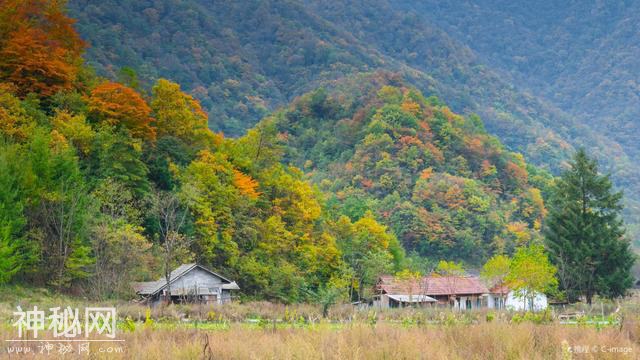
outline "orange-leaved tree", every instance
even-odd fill
[[[0,4],[0,81],[14,84],[17,89],[17,95],[23,97],[30,93],[35,93],[43,97],[49,96],[59,91],[72,89],[82,62],[81,57],[85,44],[73,27],[73,20],[65,15],[64,8],[66,2],[58,0],[3,0]]]
[[[114,126],[127,128],[133,137],[150,140],[155,140],[156,134],[156,130],[151,125],[154,120],[151,116],[151,110],[142,96],[133,89],[118,83],[106,81],[93,89],[87,100],[88,101],[89,113],[92,119]]]
[[[258,192],[259,183],[250,176],[245,174],[233,168],[234,178],[233,182],[240,192],[240,193],[252,199],[257,199],[260,194],[259,190]]]

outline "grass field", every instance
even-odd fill
[[[640,305],[637,300],[625,301],[618,312],[614,313],[615,304],[605,304],[594,308],[571,324],[564,324],[557,320],[556,312],[535,315],[506,312],[451,312],[445,309],[406,309],[387,311],[359,310],[346,305],[334,307],[328,319],[321,319],[319,308],[313,305],[288,306],[268,303],[233,304],[221,307],[193,306],[173,306],[151,309],[124,302],[91,303],[91,306],[115,306],[118,310],[118,342],[91,342],[87,352],[79,353],[80,342],[54,344],[47,355],[39,353],[51,334],[41,334],[35,342],[7,342],[3,340],[16,338],[16,329],[11,325],[12,313],[17,305],[28,308],[36,304],[40,307],[61,306],[84,307],[90,304],[84,299],[50,295],[48,291],[17,288],[0,289],[0,337],[3,341],[0,357],[15,359],[251,359],[562,359],[640,359]],[[64,355],[59,352],[59,344],[68,345],[70,352]],[[28,355],[17,353],[29,349]]]
[[[118,338],[126,341],[117,343],[91,343],[92,358],[107,359],[560,359],[583,358],[605,359],[638,358],[640,347],[627,333],[611,328],[601,330],[557,325],[490,323],[467,325],[409,327],[386,323],[371,325],[357,323],[341,327],[318,325],[301,328],[258,329],[235,324],[224,330],[199,330],[179,328],[169,329],[144,329],[122,334]],[[50,356],[36,354],[22,357],[29,358],[56,358],[61,357],[55,348]],[[88,356],[70,353],[64,358],[86,358]],[[38,347],[32,343],[18,343],[13,345],[34,346],[33,352],[38,352]],[[110,353],[100,353],[100,351],[115,351]],[[1,337],[10,336],[5,332]],[[12,358],[20,358],[13,353]]]

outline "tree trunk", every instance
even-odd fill
[[[166,292],[166,299],[165,299],[168,306],[171,302],[171,289],[170,284],[171,276],[171,272],[169,268],[169,264],[168,260],[165,266],[165,279],[167,283]]]
[[[329,313],[330,304],[323,304],[322,314],[323,318],[327,318]]]

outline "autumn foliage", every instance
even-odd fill
[[[4,84],[0,84],[0,133],[4,133],[8,137],[17,140],[24,140],[33,127],[33,120],[27,117],[25,111],[21,106],[19,99],[12,94],[15,92],[15,87]]]
[[[153,88],[153,93],[154,97],[151,105],[156,121],[156,125],[158,136],[163,136],[167,135],[179,137],[185,139],[192,139],[202,133],[208,133],[207,114],[203,111],[199,102],[191,96],[181,91],[180,85],[169,81],[165,79],[159,79],[157,83]]]
[[[139,93],[128,87],[118,83],[106,81],[93,89],[88,99],[89,114],[98,120],[117,127],[120,126],[129,130],[134,137],[152,140],[156,138],[156,130],[151,125],[154,120],[151,116],[151,109]]]
[[[234,169],[233,171],[234,175],[234,184],[239,190],[242,194],[252,199],[256,199],[260,194],[257,190],[258,186],[259,186],[258,182],[249,176],[239,171]]]
[[[274,117],[279,130],[287,134],[285,156],[298,166],[304,166],[321,185],[336,193],[330,203],[352,219],[360,219],[368,210],[391,229],[401,242],[405,250],[430,259],[445,258],[480,264],[494,252],[512,253],[517,246],[539,239],[541,226],[545,213],[540,187],[544,187],[549,176],[527,165],[522,155],[508,151],[485,130],[479,117],[457,115],[436,97],[425,98],[419,91],[384,79],[378,88],[368,88],[365,81],[328,94],[311,93],[298,99],[289,109]],[[328,109],[320,113],[305,109]],[[342,104],[360,104],[354,109]],[[371,75],[374,81],[381,80],[375,75]]]
[[[18,95],[25,96],[30,93],[35,93],[41,96],[49,96],[59,91],[72,89],[82,62],[81,56],[85,45],[73,27],[73,20],[64,15],[64,2],[53,0],[4,0],[0,6],[0,65],[0,81],[12,83],[18,88]]]
[[[507,151],[484,130],[479,119],[455,114],[435,98],[426,98],[416,90],[384,78],[356,82],[359,87],[341,94],[321,89],[298,98],[290,108],[273,114],[237,140],[209,131],[207,116],[196,99],[168,80],[158,79],[149,97],[143,96],[132,81],[129,86],[86,73],[78,79],[83,45],[61,9],[62,3],[51,0],[9,1],[0,10],[0,255],[0,282],[16,279],[60,287],[90,288],[94,296],[110,297],[129,288],[129,282],[153,275],[140,273],[176,262],[197,261],[239,280],[245,295],[287,302],[309,301],[328,294],[360,301],[373,286],[378,274],[398,272],[410,262],[423,263],[442,257],[479,264],[494,252],[512,253],[515,247],[536,239],[545,213],[542,193],[537,187],[544,175],[527,166],[522,156]],[[180,243],[180,251],[169,251],[168,242]],[[33,259],[43,259],[36,269]],[[161,258],[152,248],[166,253]]]

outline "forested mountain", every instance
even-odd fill
[[[293,96],[312,89],[322,80],[334,79],[381,65],[381,59],[332,26],[294,1],[145,1],[111,1],[97,2],[80,0],[70,2],[71,12],[78,20],[78,30],[93,45],[87,52],[89,64],[96,66],[102,74],[116,78],[120,67],[132,67],[144,81],[148,82],[161,76],[178,81],[200,100],[209,113],[211,128],[235,136],[240,136],[268,112],[278,106],[286,104]]]
[[[267,117],[240,138],[228,138],[207,128],[207,116],[197,100],[168,79],[158,79],[148,92],[141,92],[132,73],[126,73],[126,84],[99,77],[82,64],[84,45],[59,2],[43,0],[15,1],[0,10],[0,140],[0,283],[19,281],[70,291],[81,291],[99,299],[127,295],[130,283],[172,269],[176,264],[193,259],[238,279],[245,296],[290,302],[311,300],[329,293],[351,294],[355,298],[373,285],[377,274],[421,267],[424,272],[437,260],[452,259],[478,266],[494,253],[513,253],[515,248],[538,240],[545,209],[542,192],[552,178],[546,172],[526,165],[523,156],[506,150],[497,139],[486,132],[479,116],[458,116],[436,97],[426,98],[394,73],[378,72],[351,76],[299,97],[290,106]]]
[[[405,11],[413,11],[427,17],[470,48],[492,67],[512,76],[521,86],[545,97],[552,103],[621,143],[630,154],[636,156],[640,150],[638,146],[640,124],[637,120],[640,115],[640,96],[637,73],[640,69],[640,56],[638,23],[640,11],[640,4],[635,1],[617,1],[613,2],[593,1],[475,1],[407,1],[399,0],[394,3]]]
[[[62,2],[46,0],[9,0],[0,6],[0,284],[13,281],[52,286],[61,291],[81,291],[99,299],[127,296],[130,282],[169,272],[177,264],[193,260],[238,279],[245,297],[284,301],[335,301],[338,297],[360,299],[379,274],[406,271],[430,272],[436,260],[456,260],[476,268],[494,254],[510,254],[542,242],[540,233],[546,212],[544,200],[553,179],[547,170],[528,164],[524,156],[510,148],[549,149],[559,162],[569,147],[556,133],[538,132],[532,113],[518,108],[524,98],[488,70],[478,70],[473,58],[456,58],[469,52],[439,31],[415,19],[417,34],[399,29],[392,38],[364,20],[345,31],[349,12],[394,27],[399,19],[390,8],[383,15],[367,13],[357,6],[341,4],[257,3],[255,10],[274,16],[276,38],[291,41],[259,48],[254,53],[262,74],[245,67],[247,78],[235,78],[235,72],[214,75],[251,91],[256,89],[245,80],[262,79],[275,89],[288,89],[285,98],[314,86],[285,106],[267,115],[237,138],[209,129],[214,124],[197,99],[199,86],[186,93],[178,83],[125,67],[110,74],[118,80],[96,74],[83,60],[85,46]],[[450,94],[462,109],[482,111],[492,96],[511,94],[501,113],[486,125],[477,114],[458,114],[432,93]],[[311,25],[325,32],[310,32],[311,45],[299,58],[292,44],[297,44]],[[246,43],[222,55],[220,62],[241,58],[227,55],[252,48]],[[277,51],[293,51],[289,74]],[[168,8],[193,9],[199,2],[170,2]],[[509,131],[509,149],[491,132]],[[187,38],[176,35],[175,50],[185,50]],[[238,93],[224,93],[217,100],[238,101]],[[163,1],[143,11],[152,18]],[[239,38],[260,41],[258,30]],[[154,64],[165,66],[142,58],[141,70]],[[480,80],[493,81],[483,89],[476,86]],[[428,44],[441,43],[442,49],[430,51]],[[529,109],[543,109],[543,104],[532,101]],[[303,32],[294,36],[286,23]],[[415,56],[400,50],[412,45]],[[432,59],[426,62],[410,60],[416,56]],[[241,11],[227,4],[229,14]],[[366,69],[388,66],[392,71]],[[414,84],[427,87],[426,96]],[[363,45],[377,42],[377,49]],[[109,74],[109,66],[98,70]]]
[[[465,117],[454,113],[436,97],[425,98],[418,90],[406,86],[398,78],[388,74],[379,73],[358,77],[336,85],[331,91],[320,89],[299,98],[290,106],[258,123],[257,129],[271,129],[280,134],[284,148],[284,160],[304,169],[329,196],[328,211],[347,216],[355,222],[371,211],[394,232],[407,252],[422,259],[452,259],[479,266],[493,253],[512,253],[515,248],[537,238],[546,211],[541,190],[548,187],[552,177],[546,172],[526,164],[522,155],[510,152],[494,137],[487,133],[481,120],[475,115]]]
[[[129,67],[137,73],[144,89],[160,77],[167,77],[182,84],[187,92],[200,100],[208,113],[210,128],[237,137],[269,112],[310,90],[346,76],[378,69],[395,71],[427,96],[434,95],[446,100],[454,111],[464,114],[477,113],[484,119],[488,132],[498,136],[511,149],[521,152],[532,162],[555,172],[564,167],[567,156],[576,146],[584,146],[599,158],[605,170],[613,173],[615,183],[627,192],[627,219],[634,223],[638,213],[640,167],[630,147],[633,142],[633,121],[613,122],[613,114],[632,114],[621,99],[611,111],[605,97],[593,95],[610,82],[606,79],[590,88],[586,83],[595,79],[584,75],[591,72],[590,39],[603,38],[609,28],[588,26],[592,23],[605,23],[602,18],[609,15],[622,16],[624,7],[605,6],[599,11],[584,12],[578,3],[567,3],[554,13],[547,4],[520,6],[516,3],[486,2],[410,2],[398,0],[338,1],[255,0],[239,2],[194,0],[181,2],[108,0],[99,2],[71,0],[69,6],[82,36],[90,45],[87,54],[88,63],[96,67],[99,74],[115,79],[125,79],[121,68]],[[624,72],[619,71],[619,89],[633,88],[633,83],[624,83]],[[588,103],[593,110],[575,111],[570,107]],[[581,93],[569,89],[570,84],[583,84]],[[594,51],[601,57],[609,43],[601,42],[601,51]],[[511,25],[505,28],[495,22],[496,17]],[[626,64],[634,61],[632,55],[619,66]],[[586,34],[573,40],[571,34]],[[621,18],[619,31],[626,29]],[[618,51],[621,57],[631,51]],[[612,120],[597,122],[602,117]],[[501,46],[509,49],[494,51]]]
[[[427,94],[435,94],[447,100],[455,110],[465,113],[476,112],[485,118],[490,131],[503,135],[507,144],[557,168],[567,152],[567,129],[580,133],[585,131],[555,110],[524,94],[519,93],[476,59],[473,53],[439,29],[413,15],[395,11],[387,1],[359,2],[310,2],[265,0],[238,3],[223,1],[155,2],[145,1],[106,1],[98,3],[79,0],[70,2],[72,13],[77,19],[81,34],[93,46],[88,49],[89,64],[96,65],[101,74],[117,77],[119,68],[131,67],[146,81],[162,76],[178,81],[200,100],[209,112],[211,128],[233,136],[240,135],[266,113],[327,81],[364,71],[381,68],[398,72]],[[591,134],[582,134],[594,141],[606,141]]]
[[[308,300],[330,288],[343,294],[346,287],[362,292],[377,274],[404,268],[404,251],[393,234],[369,213],[354,220],[325,211],[325,195],[306,180],[303,171],[283,163],[278,134],[254,130],[235,140],[212,132],[207,125],[207,116],[196,99],[182,91],[178,84],[160,78],[147,95],[135,89],[134,77],[128,77],[131,86],[96,76],[81,62],[84,46],[60,2],[44,0],[13,0],[0,7],[0,201],[0,284],[13,281],[50,286],[62,291],[80,291],[97,299],[129,295],[131,282],[172,270],[175,265],[193,259],[236,278],[241,285],[245,296],[289,302]]]
[[[446,1],[416,1],[396,0],[393,7],[404,12],[414,13],[437,25],[473,51],[479,59],[513,83],[559,108],[571,117],[610,140],[610,145],[617,148],[614,152],[602,153],[598,158],[614,176],[615,183],[631,198],[627,203],[629,218],[637,218],[639,188],[637,183],[640,149],[640,91],[638,75],[640,69],[639,24],[640,4],[636,1],[537,1],[533,2],[492,0]],[[585,141],[577,137],[576,142]]]

